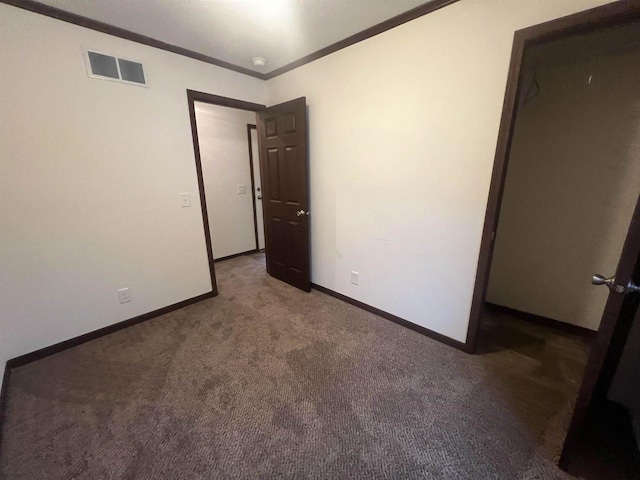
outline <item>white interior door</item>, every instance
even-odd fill
[[[255,192],[256,213],[258,232],[258,249],[265,249],[264,223],[262,203],[262,187],[260,174],[259,153],[257,129],[253,128],[250,131],[251,141],[252,157],[254,177]]]

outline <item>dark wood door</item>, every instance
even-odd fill
[[[309,194],[306,105],[306,98],[303,97],[268,108],[257,113],[258,120],[257,124],[260,153],[260,165],[263,194],[263,210],[264,216],[267,270],[270,275],[305,291],[310,291],[310,275]]]
[[[565,469],[569,468],[572,461],[579,451],[585,424],[590,414],[598,411],[599,406],[606,402],[607,395],[633,322],[638,313],[640,294],[633,289],[640,279],[640,199],[639,197],[629,228],[605,308],[596,340],[593,345],[587,365],[560,461],[560,466]],[[596,288],[605,288],[604,284]],[[608,274],[610,272],[593,272]],[[566,288],[560,284],[558,288]]]

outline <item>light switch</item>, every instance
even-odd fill
[[[127,288],[118,289],[117,291],[119,303],[124,304],[122,303],[127,303],[131,302],[131,295],[129,287],[125,287]]]
[[[237,188],[237,193],[240,194],[246,194],[246,185],[238,185]]]
[[[181,200],[181,206],[184,207],[189,207],[191,206],[190,195],[189,193],[182,193],[180,194]]]

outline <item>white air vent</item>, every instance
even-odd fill
[[[142,63],[132,60],[118,57],[90,50],[85,50],[84,55],[88,77],[109,80],[133,85],[144,86],[148,86],[148,79],[146,78]]]

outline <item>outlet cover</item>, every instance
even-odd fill
[[[190,195],[189,193],[182,193],[180,194],[181,200],[181,206],[184,207],[189,207],[191,206]]]
[[[354,271],[352,271],[351,274],[351,283],[354,285],[359,285],[359,273]]]
[[[247,189],[246,185],[238,185],[237,188],[237,193],[240,194],[246,194],[247,190]]]
[[[120,304],[132,302],[131,296],[131,293],[129,287],[125,287],[127,288],[117,289],[118,299]]]

